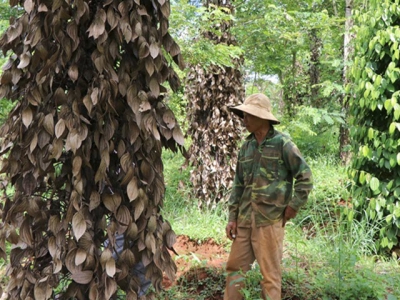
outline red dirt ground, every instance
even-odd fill
[[[215,268],[223,270],[228,257],[228,253],[222,246],[217,244],[214,240],[210,239],[204,242],[200,243],[194,240],[192,240],[187,236],[182,235],[177,237],[177,240],[174,246],[175,251],[179,254],[178,256],[171,251],[171,254],[175,261],[177,268],[176,280],[172,283],[168,278],[164,278],[163,285],[166,290],[177,284],[183,279],[187,282],[189,281],[202,280],[210,276],[207,270]],[[217,296],[212,299],[222,299],[222,296]]]

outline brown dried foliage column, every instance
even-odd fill
[[[4,196],[0,237],[1,255],[5,259],[5,241],[12,245],[7,272],[9,278],[8,291],[10,299],[110,299],[116,292],[118,287],[126,291],[127,299],[137,299],[138,280],[130,271],[135,263],[142,261],[146,268],[146,274],[156,288],[160,289],[164,271],[172,280],[175,275],[176,267],[167,249],[175,243],[175,235],[167,221],[160,215],[165,190],[161,157],[162,145],[175,150],[183,144],[183,136],[172,112],[163,103],[163,95],[166,90],[161,84],[167,80],[172,88],[177,88],[179,81],[163,54],[162,47],[181,65],[180,49],[168,33],[169,1],[163,0],[139,1],[105,0],[101,1],[67,0],[10,0],[11,6],[22,5],[25,14],[14,20],[0,41],[0,46],[4,54],[12,54],[1,77],[0,96],[15,101],[16,105],[1,130],[2,173],[6,175],[2,186],[12,185],[15,192]],[[112,257],[117,232],[125,235],[125,248],[117,260]],[[109,247],[104,248],[105,239],[110,239]]]
[[[240,119],[232,114],[227,108],[236,105],[243,101],[244,94],[243,77],[239,69],[241,61],[237,60],[235,68],[213,65],[205,69],[199,65],[191,66],[187,79],[186,95],[189,100],[187,114],[189,121],[188,135],[192,138],[192,144],[189,150],[189,163],[194,167],[191,173],[191,181],[194,187],[195,194],[200,200],[200,207],[204,204],[211,206],[217,202],[225,200],[233,181],[237,156],[238,143],[242,130]],[[235,41],[229,30],[232,24],[227,22],[219,25],[222,35],[218,36],[211,32],[204,32],[205,37],[217,44],[222,43],[229,45],[236,45]],[[233,12],[233,7],[229,1],[219,1],[218,5],[228,8]]]

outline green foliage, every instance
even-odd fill
[[[5,99],[0,99],[0,124],[3,124],[4,122],[7,118],[8,114],[14,106],[14,103],[11,102]]]
[[[256,93],[263,93],[269,97],[272,103],[274,111],[278,108],[279,104],[282,100],[281,91],[281,85],[276,83],[278,79],[277,76],[263,76],[257,73],[256,72],[252,78],[248,77],[245,83],[246,94],[250,95]]]
[[[10,8],[9,1],[5,0],[0,0],[0,33],[4,32],[5,28],[3,27],[6,22],[8,23],[10,17],[17,17],[23,14],[24,11],[22,7],[14,7]],[[3,24],[3,21],[7,21],[5,22]]]
[[[399,51],[400,30],[399,25],[400,17],[399,1],[371,1],[369,10],[363,13],[355,12],[357,22],[355,48],[356,54],[351,74],[354,80],[353,89],[354,96],[350,101],[350,113],[352,117],[352,126],[351,131],[352,149],[354,153],[352,165],[348,172],[353,182],[353,200],[355,211],[350,212],[349,217],[362,219],[366,216],[381,226],[377,243],[378,247],[383,250],[390,249],[399,242],[400,230],[400,138],[400,114],[399,93],[400,86]]]
[[[313,173],[314,187],[304,208],[305,209],[300,210],[294,222],[295,222],[302,226],[306,226],[310,231],[315,231],[319,227],[311,228],[315,226],[336,222],[337,213],[340,207],[339,206],[342,202],[345,204],[349,197],[346,187],[346,183],[347,179],[344,167],[340,165],[337,159],[324,155],[322,155],[314,159],[308,158],[307,161]],[[326,227],[320,226],[323,230]]]
[[[166,103],[169,107],[174,113],[177,120],[181,127],[184,132],[186,131],[186,112],[187,100],[184,95],[184,94],[181,88],[180,90],[174,93],[170,93],[168,94],[168,98],[166,99]]]
[[[20,16],[23,12],[24,10],[20,7],[15,7],[11,8],[9,4],[9,1],[4,0],[0,0],[0,37],[2,36],[5,31],[9,26],[9,21],[12,16],[14,18]],[[7,59],[2,55],[4,54],[0,52],[0,67],[5,63]],[[3,70],[0,68],[0,74]],[[2,107],[2,102],[0,107]]]
[[[203,7],[197,7],[189,3],[185,0],[176,0],[171,2],[172,7],[171,11],[170,22],[171,34],[181,47],[183,56],[186,62],[190,65],[199,65],[205,68],[211,65],[234,67],[233,59],[237,59],[244,53],[240,47],[223,43],[216,44],[204,36],[204,32],[210,32],[217,36],[222,36],[223,32],[220,25],[225,22],[233,22],[232,16],[227,8],[211,5],[207,8]]]
[[[11,16],[16,17],[22,12],[15,8],[10,8],[8,1],[0,0],[0,35],[1,37],[9,25],[9,19]],[[0,124],[3,124],[9,112],[15,104],[5,99],[0,99]],[[2,72],[2,67],[7,60],[7,57],[4,57],[2,52],[0,52],[0,75]]]
[[[336,109],[335,100],[342,95],[340,87],[343,67],[341,46],[343,42],[342,35],[343,9],[336,7],[336,2],[310,1],[240,0],[235,2],[236,12],[236,21],[234,29],[234,33],[244,50],[246,67],[252,71],[261,73],[278,75],[285,93],[294,98],[301,98],[303,104],[309,104],[315,100],[311,99],[310,90],[309,75],[310,67],[315,63],[310,60],[314,46],[313,33],[320,40],[321,46],[317,47],[320,56],[316,66],[319,70],[320,80],[319,84],[323,82],[330,86],[331,93],[327,93],[328,89],[319,95],[317,101],[321,101]]]
[[[323,108],[316,108],[308,106],[301,106],[296,109],[296,114],[290,121],[285,117],[281,118],[283,125],[279,128],[290,135],[304,155],[312,157],[325,156],[337,156],[339,149],[338,150],[339,143],[338,137],[339,131],[339,125],[344,123],[344,119],[342,114],[336,111],[329,111]]]

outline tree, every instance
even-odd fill
[[[227,108],[241,103],[244,97],[243,78],[240,69],[242,58],[236,58],[228,65],[209,64],[209,65],[192,64],[187,75],[185,94],[188,100],[187,113],[189,124],[187,135],[192,139],[192,143],[188,151],[189,155],[189,162],[193,167],[190,177],[195,194],[199,201],[200,207],[204,204],[210,206],[222,200],[226,200],[226,194],[233,182],[237,157],[237,145],[241,132],[240,120],[231,113]],[[208,13],[209,28],[201,33],[205,39],[216,45],[237,45],[230,31],[232,24],[233,7],[230,1],[204,1],[204,5]],[[226,59],[233,60],[227,54]]]
[[[399,44],[400,34],[399,23],[400,25],[399,0],[387,0],[383,1],[372,0],[365,12],[355,11],[356,20],[355,31],[356,35],[354,48],[355,54],[354,63],[351,70],[354,96],[349,101],[349,112],[352,120],[351,135],[353,159],[349,174],[353,182],[353,201],[354,211],[349,212],[349,218],[357,217],[371,222],[380,229],[377,245],[380,250],[388,250],[399,243],[400,231],[400,208],[399,204],[400,194],[400,106],[399,102],[400,78],[399,60],[400,56]]]
[[[0,48],[9,58],[1,77],[0,96],[14,102],[15,106],[1,130],[1,145],[4,201],[0,237],[1,257],[5,258],[5,241],[13,245],[10,256],[8,293],[12,299],[110,299],[119,288],[124,290],[128,299],[136,299],[138,280],[130,271],[133,265],[141,261],[146,267],[146,276],[151,279],[156,290],[160,289],[164,271],[172,279],[175,275],[176,267],[168,251],[174,244],[175,234],[160,212],[165,190],[161,157],[162,145],[175,151],[183,145],[183,136],[172,112],[162,100],[167,90],[162,84],[167,81],[174,90],[179,86],[179,79],[171,66],[173,60],[182,67],[180,49],[168,32],[170,9],[170,1],[124,1],[120,0],[32,1],[9,0],[12,7],[22,4],[24,11],[21,17],[14,19],[0,41]],[[125,248],[117,260],[111,256],[117,233],[125,236]]]
[[[296,107],[303,105],[311,106],[320,108],[330,106],[331,110],[338,110],[334,100],[338,95],[337,87],[342,85],[341,70],[338,66],[338,61],[342,61],[340,48],[342,44],[340,37],[342,29],[340,25],[342,15],[335,15],[336,3],[331,1],[282,1],[266,0],[264,1],[236,1],[238,25],[234,30],[239,42],[245,50],[246,66],[254,72],[262,74],[276,74],[282,86],[285,111],[292,117],[296,115]]]

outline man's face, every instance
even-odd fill
[[[266,127],[264,126],[267,126],[268,121],[244,112],[243,114],[244,116],[243,120],[246,128],[250,133],[253,133],[262,129]]]

